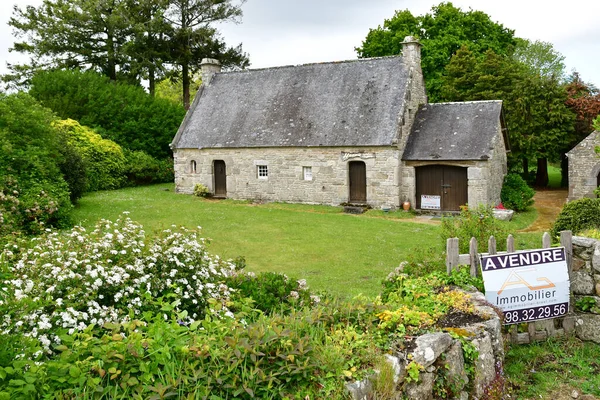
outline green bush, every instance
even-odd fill
[[[583,198],[578,200],[572,201],[566,204],[557,217],[552,228],[551,235],[557,238],[562,230],[571,230],[573,234],[577,234],[587,229],[595,229],[600,228],[600,199]]]
[[[165,99],[153,98],[141,87],[113,81],[102,75],[91,71],[85,72],[70,70],[39,71],[31,80],[30,94],[46,107],[50,108],[63,119],[71,118],[78,121],[83,125],[91,127],[104,138],[112,140],[124,148],[132,150],[141,150],[156,158],[162,159],[171,156],[169,145],[176,133],[185,115],[184,108]]]
[[[236,290],[233,298],[249,298],[253,300],[253,307],[268,314],[280,311],[288,311],[293,308],[308,305],[319,300],[318,296],[311,296],[305,280],[294,280],[289,278],[284,274],[269,272],[264,272],[256,275],[252,273],[241,273],[227,279],[227,285]]]
[[[447,238],[459,238],[459,250],[461,254],[469,253],[470,241],[472,237],[476,238],[479,252],[488,252],[488,241],[490,236],[494,236],[496,240],[498,250],[504,250],[506,245],[506,240],[508,234],[500,222],[493,215],[493,208],[482,205],[475,209],[463,207],[459,217],[442,217],[442,238],[445,246]]]
[[[60,165],[64,160],[61,150],[60,136],[51,124],[56,118],[50,110],[44,108],[24,92],[11,95],[0,94],[0,243],[8,236],[38,233],[47,227],[56,226],[65,226],[70,223],[69,214],[71,207],[69,188],[62,174]]]
[[[124,148],[124,153],[126,162],[125,167],[125,174],[127,178],[127,184],[133,186],[144,185],[154,183],[165,183],[174,181],[174,177],[173,158],[157,159],[140,150],[132,151]]]
[[[533,198],[535,191],[530,187],[528,185],[522,177],[516,174],[509,174],[505,176],[501,192],[501,201],[505,208],[517,211],[525,211],[528,207],[532,205],[534,201]]]
[[[88,127],[80,125],[76,120],[67,119],[55,122],[53,126],[66,137],[69,144],[75,147],[83,159],[86,165],[86,176],[87,180],[86,191],[108,190],[120,188],[124,186],[126,181],[125,172],[125,157],[120,146],[111,140],[104,139],[98,134]]]
[[[204,185],[200,183],[196,183],[194,187],[194,191],[193,194],[198,197],[209,197],[211,193],[210,192],[208,188]]]

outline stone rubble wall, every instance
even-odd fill
[[[388,206],[392,208],[400,206],[399,191],[399,173],[400,153],[395,147],[343,148],[295,148],[275,148],[205,149],[179,149],[174,152],[175,180],[177,192],[192,194],[196,183],[201,183],[214,193],[213,161],[222,159],[226,165],[227,187],[227,197],[235,199],[249,200],[338,205],[349,201],[349,161],[363,161],[366,166],[367,194],[367,203],[374,207]],[[266,165],[268,169],[268,179],[258,179],[257,172],[257,165]],[[302,167],[312,167],[312,180],[304,180]],[[196,173],[191,172],[190,165],[192,160],[196,162]]]
[[[394,371],[394,380],[397,392],[393,398],[408,398],[412,400],[428,400],[436,398],[434,386],[442,384],[453,389],[457,399],[485,399],[485,390],[494,382],[504,363],[504,350],[500,316],[488,305],[483,294],[478,292],[471,292],[471,297],[476,310],[476,314],[487,319],[483,322],[471,324],[453,330],[466,341],[471,342],[479,353],[474,366],[474,382],[469,382],[461,341],[445,332],[430,333],[419,336],[415,341],[416,347],[408,352],[398,352],[386,356]],[[374,398],[372,378],[347,384],[347,388],[353,400],[366,400]],[[410,362],[417,362],[422,368],[417,382],[407,382],[407,367]],[[443,375],[443,382],[435,382],[440,380]]]
[[[569,192],[568,197],[569,201],[587,197],[595,198],[594,190],[597,188],[597,177],[600,170],[600,157],[595,151],[595,147],[600,145],[600,132],[593,132],[570,151],[567,153],[568,163]]]
[[[575,335],[582,340],[600,343],[600,240],[582,237],[574,236],[572,240],[573,244],[573,255],[571,289],[575,302],[587,298],[590,303],[595,303],[589,312],[576,311],[575,316]]]

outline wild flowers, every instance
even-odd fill
[[[33,240],[33,245],[20,252],[5,251],[0,259],[1,268],[10,272],[11,278],[0,283],[0,287],[5,287],[5,319],[0,324],[0,330],[4,332],[19,332],[39,339],[46,349],[59,329],[71,334],[83,330],[90,324],[100,325],[128,320],[149,309],[152,303],[142,299],[164,297],[179,304],[175,311],[185,310],[190,321],[202,318],[208,308],[208,300],[213,299],[220,303],[219,312],[224,316],[228,311],[226,304],[230,295],[230,288],[222,282],[235,271],[235,265],[207,253],[205,241],[197,232],[179,228],[168,229],[149,241],[142,227],[125,216],[115,222],[101,220],[89,234],[83,227],[76,227],[66,233],[48,232]]]

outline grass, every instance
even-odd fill
[[[143,224],[148,231],[165,229],[173,225],[181,225],[191,228],[202,226],[203,236],[211,239],[210,251],[225,258],[245,257],[249,270],[283,272],[293,277],[306,279],[311,287],[318,290],[325,289],[337,295],[352,296],[359,294],[374,295],[379,293],[381,280],[413,251],[426,244],[442,251],[442,244],[439,238],[439,227],[410,222],[404,212],[383,214],[373,213],[357,216],[343,213],[341,207],[273,203],[256,205],[246,202],[226,200],[207,200],[188,195],[174,194],[172,184],[91,193],[82,198],[74,213],[75,222],[89,228],[100,218],[115,219],[124,211],[130,211],[132,219]]]
[[[513,345],[507,353],[505,363],[505,373],[514,393],[520,399],[558,398],[555,393],[565,391],[565,387],[576,388],[581,392],[600,397],[600,346],[594,343],[581,341],[575,338],[559,340],[555,339],[528,345]],[[571,390],[566,389],[567,394],[571,395]]]
[[[556,165],[550,164],[548,164],[548,175],[549,179],[548,188],[554,188],[556,189],[561,188],[561,171],[560,164]]]
[[[412,253],[421,253],[431,248],[440,255],[444,250],[438,225],[417,223],[414,214],[401,211],[385,213],[381,211],[371,210],[361,215],[344,214],[341,207],[277,203],[253,204],[244,201],[222,200],[208,200],[188,195],[175,194],[173,183],[91,193],[82,198],[74,213],[75,223],[91,228],[99,218],[115,219],[124,211],[129,211],[132,219],[142,224],[149,231],[163,230],[173,225],[182,225],[191,228],[202,227],[203,236],[211,239],[210,251],[225,258],[245,257],[249,270],[283,272],[293,277],[306,279],[311,287],[345,297],[351,297],[358,294],[375,295],[379,293],[381,280],[401,262],[409,259]],[[518,215],[507,225],[511,231],[522,229],[535,219],[535,210]],[[517,248],[527,248],[531,237],[536,236],[541,242],[541,235],[520,235],[517,238]]]

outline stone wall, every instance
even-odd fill
[[[573,239],[573,256],[571,289],[575,302],[585,299],[592,308],[588,312],[575,312],[575,333],[580,339],[600,343],[600,240],[593,239],[575,236]]]
[[[222,160],[226,163],[227,177],[227,198],[239,199],[338,205],[349,200],[349,191],[348,164],[352,161],[363,161],[366,165],[367,189],[367,203],[374,207],[387,206],[396,207],[400,205],[398,184],[399,180],[399,151],[394,147],[350,148],[305,148],[292,147],[286,148],[201,149],[179,149],[174,152],[176,191],[183,193],[192,193],[195,184],[200,183],[208,187],[210,191],[214,192],[213,160]],[[266,165],[268,169],[268,179],[259,179],[257,172],[257,165]],[[311,167],[312,180],[304,180],[303,167]],[[191,170],[191,161],[196,161],[196,173]]]
[[[464,326],[453,331],[461,333],[462,341],[445,332],[428,333],[416,338],[414,348],[409,351],[396,351],[386,356],[394,371],[394,380],[397,392],[395,398],[408,398],[412,400],[427,400],[436,398],[434,390],[435,385],[452,388],[456,399],[485,399],[485,390],[494,382],[504,363],[504,351],[500,318],[492,308],[487,305],[484,295],[474,291],[471,296],[476,309],[476,314],[482,317],[485,321]],[[373,378],[347,384],[347,388],[353,400],[365,400],[374,398]],[[473,381],[469,382],[462,346],[463,341],[471,343],[479,353],[474,365]],[[411,362],[418,363],[422,368],[417,382],[407,382],[407,365]]]
[[[568,162],[569,192],[568,197],[569,201],[587,197],[595,197],[594,190],[597,186],[597,177],[600,172],[600,157],[595,151],[595,147],[600,145],[600,132],[596,131],[587,137],[568,153],[567,152]]]

